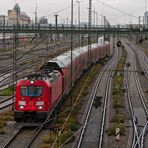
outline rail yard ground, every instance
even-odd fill
[[[123,39],[122,44],[124,45],[124,49],[121,48],[122,54],[117,55],[118,57],[117,62],[119,62],[112,74],[109,74],[112,78],[110,86],[111,86],[110,94],[109,99],[107,103],[107,108],[105,120],[105,124],[103,134],[103,138],[102,147],[107,148],[113,148],[117,147],[124,148],[129,148],[133,140],[133,126],[132,119],[133,117],[129,108],[128,93],[131,93],[132,104],[134,109],[135,113],[138,123],[137,129],[142,132],[143,128],[145,125],[145,116],[142,115],[143,111],[141,104],[136,104],[139,100],[136,88],[136,84],[134,79],[129,79],[130,83],[128,87],[126,77],[137,77],[137,81],[139,81],[141,86],[141,90],[144,94],[144,100],[147,104],[148,95],[147,70],[143,69],[141,64],[145,61],[145,64],[147,64],[147,55],[146,57],[139,51],[141,48],[139,45],[134,45],[133,43]],[[106,65],[112,57],[106,57],[100,61],[95,65],[87,71],[84,74],[74,87],[72,91],[65,100],[63,104],[60,108],[59,113],[55,115],[50,123],[50,126],[47,126],[39,135],[31,147],[39,147],[44,148],[57,147],[61,146],[67,148],[71,147],[75,148],[77,144],[86,114],[87,114],[87,109],[90,104],[91,99],[90,95],[96,81],[98,74],[100,74],[106,62]],[[17,131],[17,124],[8,121],[13,121],[13,111],[7,111],[1,114],[0,123],[0,135],[1,147],[10,137],[10,133]],[[104,96],[99,101],[93,102],[93,108],[91,112],[99,108],[101,118],[102,109],[104,102],[103,103]],[[5,99],[4,94],[8,94],[8,98],[12,92],[8,90],[1,92],[1,98]],[[90,133],[97,132],[96,127],[94,126],[90,130],[89,136],[91,135]],[[72,104],[77,104],[72,111],[72,110],[71,100],[70,102],[72,96]],[[104,92],[100,91],[98,96],[102,97]],[[147,139],[143,143],[147,146]],[[118,134],[121,136],[118,140],[117,136]],[[91,122],[92,118],[91,117],[88,122]],[[125,70],[130,67],[129,71]],[[138,77],[133,74],[137,73]],[[107,84],[104,80],[104,85]],[[133,101],[137,99],[136,103]],[[118,133],[117,132],[118,127],[119,129]],[[111,70],[107,70],[106,73],[109,71]],[[97,118],[101,121],[102,119]],[[146,133],[144,136],[147,137]],[[130,65],[128,68],[128,63]],[[139,50],[135,50],[139,48]],[[136,145],[136,141],[134,144]]]

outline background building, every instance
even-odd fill
[[[144,25],[147,29],[148,27],[148,11],[145,11],[144,16]]]
[[[48,24],[48,22],[47,18],[43,17],[42,16],[39,20],[39,24]]]
[[[22,25],[25,24],[23,25],[28,24],[26,25],[30,24],[31,21],[29,16],[24,12],[22,12],[18,4],[16,4],[13,8],[13,10],[8,10],[8,13],[9,25],[17,24],[17,23],[21,25]]]
[[[8,25],[8,17],[4,15],[0,15],[0,26]]]

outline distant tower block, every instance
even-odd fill
[[[148,28],[148,11],[145,11],[144,16],[144,24],[145,28]]]

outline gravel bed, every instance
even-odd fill
[[[8,121],[6,126],[4,127],[5,131],[5,134],[0,134],[0,147],[2,147],[2,145],[3,145],[11,138],[12,134],[16,131],[17,127],[14,122],[9,121],[11,122]]]

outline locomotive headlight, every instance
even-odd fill
[[[44,108],[42,106],[38,106],[39,111],[40,110]]]
[[[21,106],[25,106],[26,105],[26,101],[19,101],[19,105]]]
[[[35,81],[31,80],[31,84],[35,83],[33,82]]]
[[[25,106],[20,106],[20,109],[23,109],[24,107]]]
[[[36,104],[37,106],[41,106],[45,104],[44,103],[43,101],[37,101]]]

